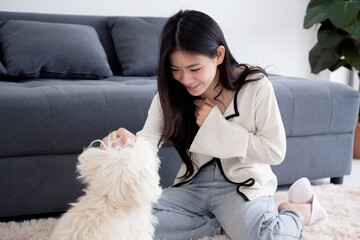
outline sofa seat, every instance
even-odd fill
[[[359,93],[355,91],[348,86],[332,82],[321,80],[297,78],[272,75],[270,78],[274,87],[285,128],[287,137],[293,137],[345,133],[353,133],[353,124],[356,117],[352,108],[344,107],[358,104]]]
[[[147,110],[156,91],[156,77],[118,77],[98,81],[88,80],[66,80],[46,79],[15,82],[8,82],[0,81],[0,136],[9,136],[5,138],[0,138],[0,156],[20,156],[27,155],[77,153],[89,144],[90,139],[98,139],[113,130],[125,125],[131,131],[138,131],[147,117]]]

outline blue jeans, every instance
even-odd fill
[[[198,239],[207,236],[212,236],[219,235],[222,227],[230,238],[234,240],[247,239],[255,240],[256,239],[302,239],[302,224],[298,215],[294,212],[289,210],[285,210],[278,213],[276,205],[273,196],[265,196],[250,201],[246,201],[237,193],[236,189],[237,185],[229,182],[224,178],[215,161],[214,163],[203,168],[191,184],[184,186],[164,189],[162,196],[153,208],[153,214],[157,217],[158,221],[155,231],[155,239],[180,240]]]

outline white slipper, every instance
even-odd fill
[[[310,181],[306,178],[301,178],[291,185],[291,186],[288,193],[288,198],[289,202],[296,203],[310,203],[313,197],[313,193]]]
[[[327,220],[327,213],[325,209],[321,206],[315,194],[313,195],[312,204],[312,213],[311,218],[309,224],[310,225],[325,223]]]
[[[327,214],[325,209],[321,206],[315,194],[312,190],[311,184],[309,180],[306,178],[302,178],[298,180],[290,187],[288,194],[288,198],[289,202],[300,204],[312,203],[312,213],[309,225],[318,224],[326,222],[327,218]]]

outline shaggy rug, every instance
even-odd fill
[[[319,186],[315,186],[314,190],[322,204],[328,211],[328,220],[326,224],[304,227],[303,235],[305,240],[313,239],[316,240],[337,240],[360,239],[360,186],[342,185],[323,185]],[[0,223],[0,240],[47,240],[49,237],[53,228],[57,221],[55,218],[50,218],[46,219],[43,219],[20,222],[12,222]],[[275,199],[278,204],[287,200],[287,192],[277,192],[275,195]],[[230,240],[225,234],[220,236],[212,237],[206,237],[200,240]]]

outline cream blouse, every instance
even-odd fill
[[[189,149],[195,170],[193,175],[185,180],[178,178],[184,175],[186,168],[183,163],[174,182],[174,187],[190,183],[202,167],[214,159],[220,162],[222,172],[227,180],[238,184],[237,192],[247,200],[251,200],[261,196],[274,194],[277,187],[277,179],[269,166],[279,164],[284,160],[286,149],[286,138],[283,124],[272,84],[266,76],[260,80],[249,82],[243,86],[226,109],[223,115],[217,106],[215,106],[199,129]],[[137,137],[143,137],[150,141],[154,147],[158,151],[157,145],[162,133],[164,121],[158,93],[156,94],[148,112],[148,117],[142,130],[137,133]],[[253,75],[254,78],[260,75]],[[252,78],[248,75],[247,79]]]

